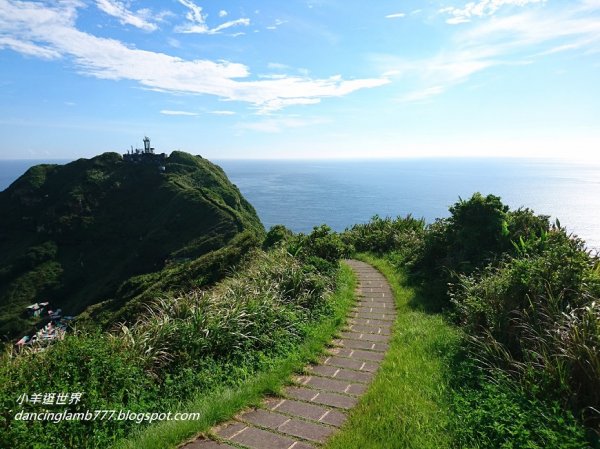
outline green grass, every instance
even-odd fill
[[[89,159],[82,159],[63,165],[42,165],[33,167],[0,194],[0,210],[11,211],[0,216],[0,339],[5,340],[20,337],[31,330],[21,315],[28,304],[46,300],[69,315],[77,315],[95,304],[93,323],[103,319],[112,323],[131,317],[116,314],[120,309],[133,301],[139,305],[150,298],[184,290],[192,280],[204,286],[213,278],[223,278],[222,272],[233,264],[215,266],[210,264],[224,257],[216,251],[230,248],[243,233],[250,233],[261,244],[264,230],[255,211],[219,167],[200,157],[174,151],[168,158],[164,175],[154,165],[124,163],[118,154],[108,153]],[[236,254],[236,248],[231,248],[230,255]]]
[[[329,449],[369,449],[432,448],[439,449],[452,446],[451,419],[451,394],[447,376],[453,357],[459,346],[459,332],[455,327],[445,322],[441,315],[434,315],[424,312],[425,308],[419,306],[419,298],[414,290],[406,286],[405,276],[397,271],[385,260],[361,254],[358,258],[374,266],[385,275],[391,285],[396,301],[397,315],[387,355],[368,391],[352,411],[341,432],[335,435],[325,447]]]
[[[350,307],[354,301],[354,291],[356,284],[356,277],[350,268],[343,265],[339,273],[336,291],[328,298],[334,312],[319,322],[310,329],[303,343],[293,351],[269,363],[270,368],[258,374],[251,379],[233,388],[218,389],[209,395],[200,395],[181,405],[177,410],[183,412],[199,412],[201,417],[199,420],[181,421],[164,421],[148,427],[115,444],[113,449],[161,449],[172,448],[189,439],[208,430],[217,423],[229,419],[242,408],[258,404],[264,395],[278,393],[294,372],[300,372],[307,362],[316,360],[335,333],[344,322]]]

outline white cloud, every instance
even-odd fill
[[[194,112],[175,110],[161,110],[160,113],[164,115],[177,116],[198,116],[199,114]]]
[[[77,0],[56,0],[51,4],[26,1],[0,0],[0,38],[5,39],[4,45],[26,54],[41,57],[67,57],[71,59],[80,73],[103,79],[117,80],[126,79],[138,82],[142,87],[163,92],[213,95],[222,99],[249,103],[262,112],[270,112],[287,106],[319,103],[323,98],[344,96],[361,89],[376,87],[389,83],[387,78],[377,78],[345,80],[340,76],[318,79],[297,76],[278,79],[251,79],[249,68],[243,64],[221,60],[213,61],[204,59],[188,60],[166,54],[134,48],[114,39],[103,38],[78,30],[75,25],[78,8],[84,5]]]
[[[476,74],[500,65],[518,65],[531,64],[547,55],[559,52],[580,50],[586,52],[600,47],[600,23],[592,13],[600,9],[600,0],[588,0],[578,4],[577,7],[548,8],[538,11],[522,11],[513,15],[491,17],[465,29],[461,29],[448,41],[451,45],[439,53],[428,58],[412,60],[401,59],[394,55],[379,55],[374,57],[376,64],[384,72],[384,76],[406,79],[413,79],[418,87],[400,99],[407,101],[413,101],[431,97],[446,91],[452,86],[466,81]],[[495,6],[507,4],[506,0],[497,0]],[[510,4],[524,4],[525,0],[520,3],[514,0]]]
[[[197,34],[216,34],[226,29],[237,26],[246,26],[250,25],[250,19],[246,18],[242,18],[225,22],[213,28],[209,27],[206,22],[206,16],[202,12],[202,7],[197,5],[190,0],[179,0],[179,3],[188,8],[189,10],[186,14],[187,23],[180,25],[175,28],[175,31],[180,33]],[[222,10],[219,14],[219,17],[223,17],[227,15],[227,12]]]
[[[209,111],[209,113],[217,115],[229,116],[237,114],[233,111],[227,110],[215,110],[213,111]]]
[[[128,9],[123,2],[116,0],[96,0],[96,4],[99,9],[109,15],[118,18],[121,24],[133,26],[146,31],[154,31],[158,29],[157,25],[149,21],[148,19],[151,13],[148,9],[144,9],[140,10],[135,13],[129,10]]]
[[[219,13],[219,17],[224,17],[228,15],[228,12],[225,10],[220,10]]]
[[[25,42],[9,37],[0,37],[0,49],[8,48],[23,54],[44,59],[56,59],[61,57],[61,53],[51,48],[38,45],[32,42]]]
[[[402,18],[406,16],[406,14],[404,13],[392,13],[394,14],[389,14],[384,17],[390,19],[398,18]]]
[[[480,0],[477,2],[472,1],[466,4],[462,8],[454,7],[448,7],[440,9],[438,12],[448,14],[452,16],[445,21],[449,24],[458,24],[470,22],[472,18],[477,17],[491,16],[497,12],[502,6],[523,6],[536,3],[543,3],[547,0]]]

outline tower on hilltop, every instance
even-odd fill
[[[160,173],[165,171],[166,157],[166,153],[155,154],[155,148],[151,147],[150,138],[145,136],[143,140],[144,145],[144,149],[137,149],[129,151],[125,154],[123,154],[123,159],[125,162],[158,165]]]
[[[154,148],[151,148],[150,144],[150,140],[146,135],[143,140],[144,146],[144,153],[147,154],[154,154]]]

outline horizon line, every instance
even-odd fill
[[[371,156],[367,157],[357,156],[331,157],[218,157],[209,157],[199,153],[181,150],[174,150],[169,153],[169,157],[173,151],[179,151],[198,156],[211,160],[230,161],[366,161],[389,160],[406,160],[429,159],[496,159],[529,160],[554,160],[563,162],[567,160],[575,162],[583,161],[588,162],[599,162],[597,158],[564,156],[551,155],[547,156],[541,155],[433,155],[379,156]],[[0,158],[0,162],[35,161],[74,161],[80,159],[90,159],[101,155],[105,153],[118,153],[115,151],[108,151],[92,156],[66,157],[45,157],[41,156],[35,157],[13,158]]]

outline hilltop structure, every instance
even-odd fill
[[[161,171],[164,171],[167,157],[165,153],[155,154],[155,148],[151,147],[150,138],[145,136],[143,140],[144,145],[144,149],[132,149],[125,154],[123,154],[123,158],[124,162],[150,164],[157,165]]]
[[[0,284],[0,336],[4,342],[32,334],[34,323],[44,327],[59,307],[72,316],[89,310],[84,319],[108,326],[124,320],[134,320],[156,296],[192,286],[199,287],[218,279],[263,237],[264,229],[255,211],[219,167],[202,158],[178,151],[171,152],[167,157],[156,155],[148,138],[143,150],[127,154],[108,152],[90,159],[82,158],[64,165],[43,164],[32,167],[0,194],[0,210],[11,212],[0,214],[0,249],[2,270]]]

